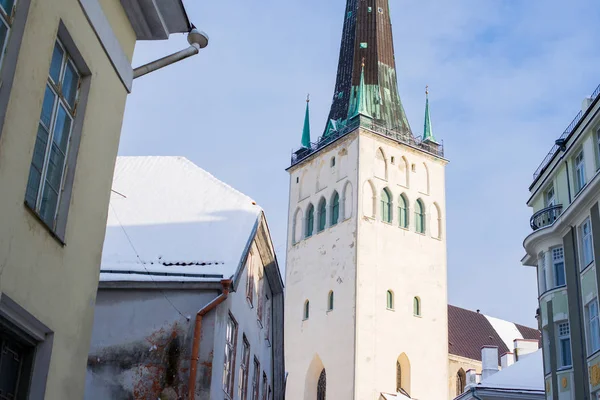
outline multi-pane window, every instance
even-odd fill
[[[417,233],[425,233],[425,213],[424,206],[421,200],[417,200],[417,201],[415,205],[415,214],[416,222],[415,220],[416,225],[415,225]]]
[[[554,278],[554,286],[559,287],[564,286],[566,283],[564,264],[564,251],[562,247],[552,249],[552,258]]]
[[[399,201],[398,211],[399,215],[399,227],[407,229],[408,227],[408,211],[407,202],[404,196],[400,196]]]
[[[555,195],[554,187],[552,186],[551,186],[546,190],[545,195],[546,208],[547,207],[554,206],[556,202]]]
[[[570,327],[569,322],[562,322],[557,325],[558,340],[559,354],[560,367],[570,367],[572,364],[571,341],[570,336]]]
[[[0,66],[1,66],[8,41],[9,36],[12,25],[14,13],[14,9],[16,6],[16,0],[0,0],[0,52]]]
[[[539,284],[540,294],[544,293],[547,289],[546,266],[545,254],[543,253],[544,252],[540,253],[538,258],[539,276]]]
[[[387,188],[382,191],[381,200],[381,217],[383,222],[392,223],[392,204],[391,197],[390,193]]]
[[[223,389],[229,398],[233,398],[234,378],[235,373],[234,369],[235,365],[235,356],[237,332],[237,324],[231,315],[229,315],[226,327],[226,333],[225,354],[224,361],[223,384]]]
[[[43,101],[42,108],[28,181],[25,200],[29,207],[35,210],[44,222],[51,228],[55,230],[58,210],[64,186],[64,178],[67,162],[67,158],[73,123],[76,112],[80,79],[80,75],[71,58],[61,43],[57,41],[54,48]]]
[[[250,346],[248,341],[245,335],[243,335],[242,360],[241,358],[239,381],[238,383],[239,393],[239,398],[242,400],[247,400],[248,386],[249,365],[250,357]]]
[[[263,371],[262,393],[262,400],[267,400],[268,390],[268,381],[266,373]]]
[[[306,222],[305,233],[305,237],[307,238],[312,236],[314,227],[314,205],[310,204],[307,210]]]
[[[251,306],[253,306],[254,290],[254,284],[253,261],[253,253],[249,251],[247,262],[247,275],[246,296],[248,301]]]
[[[595,299],[586,306],[586,311],[588,322],[588,339],[590,351],[589,353],[591,354],[599,350],[600,350],[600,325],[598,311],[598,301],[599,300]]]
[[[331,219],[330,223],[332,227],[333,226],[337,224],[339,219],[339,210],[340,206],[339,201],[339,195],[336,191],[332,199],[331,212]]]
[[[319,204],[318,215],[319,219],[318,220],[318,228],[317,232],[320,232],[324,230],[326,226],[326,200],[322,199]]]
[[[0,399],[14,399],[27,398],[26,387],[22,382],[27,381],[29,372],[26,360],[32,349],[24,346],[7,335],[4,335],[0,328]]]
[[[588,265],[594,260],[593,249],[592,236],[591,223],[589,218],[580,226],[581,246],[581,260],[582,258],[581,268],[584,268]]]
[[[575,188],[575,192],[577,193],[584,187],[586,183],[585,170],[583,150],[579,150],[581,151],[576,155],[574,160]]]
[[[252,400],[259,400],[260,382],[260,364],[257,358],[255,356],[254,361],[253,381],[252,396]]]

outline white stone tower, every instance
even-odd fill
[[[424,133],[416,138],[411,132],[397,90],[388,0],[348,0],[334,101],[326,130],[316,143],[310,143],[308,108],[301,149],[292,154],[287,247],[285,329],[287,384],[287,400],[378,400],[383,393],[425,400],[448,399],[447,373],[448,353],[446,242],[445,231],[445,161],[442,146],[436,142],[432,134],[427,100]]]

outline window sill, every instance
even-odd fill
[[[333,309],[328,309],[326,312],[326,314],[330,314],[329,313],[333,312]]]
[[[422,315],[413,314],[414,317],[418,318],[422,318]]]
[[[595,357],[600,354],[600,348],[596,350],[591,354],[587,357],[587,361],[590,361],[590,359]]]
[[[580,273],[588,272],[586,271],[591,268],[591,267],[594,263],[594,260],[591,261],[591,262],[586,265],[583,269],[581,269]]]
[[[570,370],[572,370],[572,365],[567,365],[569,366],[558,367],[556,371],[559,372],[566,372]]]
[[[66,245],[65,241],[61,238],[58,235],[41,217],[38,213],[34,210],[25,202],[24,201],[24,205],[26,209],[48,232],[62,247],[65,247]]]
[[[310,319],[308,318],[304,318],[303,317],[302,322],[308,321]]]
[[[410,231],[409,227],[407,227],[399,226],[399,228],[406,231]]]
[[[395,312],[395,309],[393,308],[386,307],[386,310],[390,311]]]
[[[415,230],[415,233],[422,236],[426,236],[426,233],[424,232],[416,232]]]

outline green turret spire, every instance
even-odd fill
[[[428,90],[428,86],[426,86],[426,100],[425,117],[424,128],[423,141],[427,141],[435,143],[437,143],[433,134],[432,130],[430,114],[429,107]]]
[[[301,143],[303,147],[308,148],[310,148],[311,143],[310,134],[310,123],[309,104],[310,100],[309,95],[307,95],[306,106],[306,110],[303,130],[302,139]]]
[[[363,58],[361,66],[362,67],[361,72],[360,81],[359,85],[357,89],[356,101],[356,105],[354,113],[349,117],[353,118],[359,115],[368,116],[366,117],[371,117],[368,110],[364,75],[365,65],[364,58]]]

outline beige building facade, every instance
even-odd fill
[[[133,72],[131,60],[137,39],[166,39],[170,32],[186,32],[191,27],[180,1],[164,2],[150,6],[138,1],[122,2],[114,0],[1,0],[0,5],[0,44],[3,50],[0,68],[0,302],[0,369],[7,372],[0,376],[0,398],[79,399],[83,397],[85,370],[93,319],[93,313],[111,184],[126,98],[132,88]],[[163,19],[162,14],[168,10],[174,11]]]

